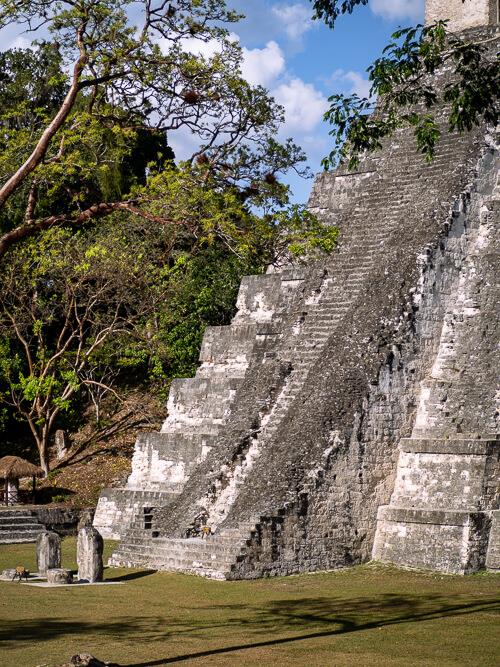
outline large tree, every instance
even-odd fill
[[[490,47],[499,39],[495,36],[477,38],[474,33],[456,34],[448,32],[447,21],[443,20],[426,26],[421,25],[397,30],[379,58],[367,69],[371,87],[369,97],[354,95],[332,95],[329,99],[331,105],[324,118],[332,125],[333,149],[323,161],[325,168],[335,166],[340,160],[349,161],[353,167],[363,152],[376,150],[381,144],[381,140],[400,128],[408,128],[414,133],[417,147],[428,161],[432,159],[443,128],[441,113],[446,108],[447,130],[464,132],[482,123],[497,126],[499,115],[500,73],[498,50]],[[311,0],[315,18],[324,21],[332,30],[340,15],[353,12],[359,6],[368,4],[368,0]],[[433,75],[445,69],[452,73],[446,81]]]
[[[221,187],[237,189],[244,198],[258,197],[274,188],[277,198],[283,200],[286,191],[277,182],[277,175],[290,168],[298,169],[305,156],[290,140],[284,146],[274,140],[284,112],[261,87],[251,87],[240,75],[241,51],[224,26],[239,19],[221,0],[179,0],[172,2],[145,0],[4,0],[0,6],[0,27],[16,23],[35,33],[42,27],[49,33],[49,40],[39,48],[40,65],[33,67],[44,85],[21,80],[13,74],[30,60],[30,54],[4,56],[0,90],[4,99],[1,118],[0,189],[0,213],[3,227],[0,239],[0,258],[17,242],[52,226],[71,225],[76,227],[120,210],[160,222],[160,216],[151,217],[152,198],[146,181],[132,191],[118,177],[124,162],[132,163],[133,151],[149,134],[168,142],[170,135],[183,129],[187,141],[192,134],[195,146],[188,162],[206,166],[200,182],[209,175]],[[209,43],[213,56],[204,59],[193,44]]]
[[[142,329],[153,316],[157,292],[154,288],[152,265],[143,258],[145,243],[124,234],[115,226],[102,233],[71,234],[68,230],[54,228],[18,246],[0,266],[2,287],[0,298],[0,380],[5,389],[0,394],[0,402],[10,407],[28,426],[38,449],[41,465],[46,475],[49,470],[49,445],[51,436],[61,417],[69,411],[85,389],[94,397],[98,389],[114,391],[106,377],[110,365],[116,367],[120,347],[139,337]]]

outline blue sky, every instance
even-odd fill
[[[367,94],[366,69],[387,43],[391,34],[398,26],[411,24],[422,20],[424,0],[370,0],[368,6],[358,8],[353,14],[340,18],[334,31],[311,19],[311,3],[306,0],[227,0],[228,5],[246,15],[246,19],[230,27],[244,50],[243,73],[251,83],[264,85],[285,108],[286,122],[281,131],[281,138],[292,136],[308,155],[308,164],[313,172],[319,171],[321,158],[329,152],[328,126],[321,119],[327,107],[327,96],[335,92]],[[307,202],[312,182],[291,176],[288,180],[294,192],[294,199],[299,202]],[[2,49],[28,45],[25,39],[12,27],[0,34]],[[181,134],[171,138],[174,149],[179,157],[193,144],[191,139]]]
[[[327,97],[334,92],[366,94],[368,89],[366,78],[366,68],[380,53],[397,27],[409,25],[423,20],[424,0],[371,0],[368,6],[358,8],[353,14],[340,18],[333,32],[317,21],[311,21],[311,4],[305,0],[234,0],[232,5],[247,17],[233,28],[244,48],[245,61],[244,72],[253,82],[265,85],[285,108],[287,120],[282,132],[283,136],[292,136],[306,151],[311,169],[314,173],[320,170],[320,161],[329,151],[328,127],[321,119],[327,105]],[[297,202],[307,202],[312,183],[291,176],[289,180]]]

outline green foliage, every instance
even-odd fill
[[[151,218],[119,214],[76,233],[68,229],[53,228],[17,246],[0,267],[3,289],[0,299],[0,386],[4,387],[0,400],[27,421],[40,447],[54,429],[74,417],[76,408],[91,399],[97,407],[105,394],[140,385],[165,397],[171,377],[193,375],[205,326],[228,323],[234,312],[236,292],[243,274],[262,272],[267,265],[332,251],[338,230],[322,226],[315,217],[297,205],[280,206],[278,200],[285,201],[286,191],[280,188],[279,197],[265,196],[264,189],[274,187],[264,182],[254,200],[264,202],[267,212],[258,214],[235,187],[222,185],[205,167],[171,164],[149,177],[146,186],[135,186],[135,198]]]
[[[313,258],[333,249],[337,231],[322,225],[302,207],[289,204],[289,190],[279,179],[289,168],[305,175],[303,152],[290,139],[281,144],[275,140],[284,112],[262,87],[253,87],[241,78],[242,51],[225,27],[239,18],[220,0],[178,0],[174,5],[112,0],[7,0],[0,4],[0,25],[46,26],[49,38],[31,50],[12,50],[0,55],[0,281],[0,403],[29,426],[47,472],[47,446],[53,429],[76,418],[86,404],[94,404],[97,421],[102,397],[113,395],[118,403],[123,390],[141,385],[164,394],[172,376],[193,373],[204,327],[228,322],[233,312],[236,293],[242,274],[263,271],[266,265]],[[166,139],[182,127],[190,129],[198,144],[190,159],[178,165]],[[184,51],[185,39],[190,38],[219,45],[210,59]]]
[[[262,87],[253,87],[241,78],[242,51],[224,26],[240,18],[220,0],[181,0],[167,11],[150,3],[110,0],[60,0],[19,1],[1,3],[0,26],[14,24],[45,25],[51,38],[34,52],[11,52],[4,59],[6,93],[2,121],[9,129],[4,138],[0,162],[0,227],[8,231],[20,225],[23,231],[0,236],[0,256],[18,240],[53,225],[75,225],[113,212],[123,199],[132,206],[129,196],[135,185],[147,186],[147,172],[163,167],[173,156],[166,143],[166,135],[186,126],[199,142],[190,162],[202,161],[222,186],[232,185],[245,197],[262,178],[273,179],[291,167],[298,169],[305,156],[290,140],[282,145],[274,140],[284,112]],[[182,48],[187,37],[219,45],[209,59],[188,52]],[[25,70],[41,73],[41,82],[31,86]],[[48,93],[49,105],[39,104],[41,89]],[[126,11],[132,3],[135,8],[133,21]],[[98,207],[103,201],[114,205]]]
[[[68,494],[54,494],[51,499],[53,503],[64,503],[67,499],[68,498]]]
[[[139,262],[136,253],[145,248],[146,242],[131,234],[127,236],[118,225],[73,234],[68,230],[52,229],[18,247],[1,266],[0,325],[2,340],[0,347],[0,386],[4,387],[0,400],[28,423],[44,458],[42,445],[64,413],[70,413],[82,392],[100,381],[102,365],[117,358],[117,344],[124,337],[136,335],[153,307],[149,292],[153,273],[144,257]],[[100,351],[107,345],[107,355],[103,358]]]
[[[228,324],[235,311],[236,295],[242,275],[259,272],[264,268],[262,263],[255,265],[249,259],[245,260],[226,250],[222,244],[219,243],[206,247],[193,256],[181,254],[168,273],[169,292],[168,305],[161,315],[158,334],[159,351],[162,353],[157,355],[157,366],[153,365],[151,371],[156,378],[177,377],[186,377],[194,375],[197,365],[202,336],[207,325],[219,325]]]
[[[368,0],[309,0],[313,3],[314,14],[313,18],[324,21],[330,28],[333,28],[338,17],[343,14],[348,13],[352,13],[357,6],[368,4]]]
[[[329,133],[334,139],[334,148],[322,163],[327,170],[345,159],[352,168],[358,164],[360,154],[380,148],[382,140],[398,129],[407,127],[413,131],[417,148],[429,162],[433,159],[437,143],[441,135],[441,124],[437,114],[440,109],[447,109],[449,131],[463,132],[483,123],[496,125],[499,117],[498,102],[500,87],[500,67],[497,53],[488,48],[488,40],[484,43],[471,42],[465,37],[447,34],[445,21],[439,21],[432,25],[401,29],[393,34],[393,41],[384,49],[384,53],[368,69],[371,84],[370,98],[361,98],[357,95],[334,95],[329,98],[331,105],[324,118],[334,127]],[[451,67],[451,76],[437,80],[434,75],[446,66]]]

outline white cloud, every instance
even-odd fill
[[[300,40],[305,33],[312,28],[314,24],[311,19],[311,8],[301,4],[292,4],[290,5],[282,5],[273,7],[272,12],[281,23],[282,28],[289,38],[294,41]]]
[[[10,25],[0,30],[0,51],[5,51],[9,49],[32,49],[36,48],[32,45],[32,40],[20,33],[20,26],[15,24],[14,25]]]
[[[285,109],[285,124],[284,133],[293,132],[306,133],[311,132],[319,122],[328,107],[328,102],[324,95],[311,84],[306,83],[298,78],[292,78],[289,82],[283,83],[275,88],[272,93],[278,103],[282,105]]]
[[[184,51],[195,56],[201,56],[207,59],[213,58],[213,56],[222,52],[222,48],[221,44],[218,40],[212,39],[208,41],[204,41],[196,38],[186,38],[181,41],[183,51]],[[164,51],[168,50],[170,44],[165,40],[164,39],[160,40],[160,47]]]
[[[285,60],[283,52],[278,44],[274,41],[269,41],[264,48],[249,49],[242,46],[242,58],[241,67],[243,78],[253,85],[261,85],[267,87],[273,84],[279,75],[285,71]],[[195,38],[187,38],[181,41],[183,50],[194,55],[198,55],[208,59],[222,52],[222,47],[220,42],[214,39],[206,42]],[[239,36],[231,32],[230,39],[235,42],[239,42]],[[163,45],[164,40],[160,40],[160,49],[168,48],[168,45]]]
[[[32,42],[26,38],[20,35],[13,40],[10,44],[8,48],[13,49],[34,49]]]
[[[348,94],[356,94],[360,97],[369,97],[371,83],[359,72],[351,70],[347,71],[338,68],[327,81],[327,85],[334,86],[340,84],[342,88],[348,88]]]
[[[424,6],[424,0],[370,0],[370,6],[373,13],[387,19],[391,20],[409,18],[407,19],[418,20],[423,16]]]
[[[262,85],[267,87],[271,85],[275,80],[285,70],[285,59],[282,50],[276,42],[270,40],[263,49],[249,49],[242,47],[243,59],[241,68],[243,76],[251,85]]]

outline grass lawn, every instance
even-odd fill
[[[55,666],[69,659],[74,653],[86,651],[103,660],[112,660],[129,667],[145,667],[179,663],[198,665],[268,665],[385,667],[418,666],[500,666],[500,575],[487,574],[459,577],[403,571],[387,567],[370,565],[334,572],[245,582],[219,582],[181,575],[107,568],[104,577],[122,581],[124,585],[46,589],[0,581],[0,666],[5,667]],[[22,564],[34,570],[34,545],[0,545],[0,570]],[[69,538],[63,541],[63,566],[75,568],[75,539]],[[107,554],[114,544],[106,543]]]

